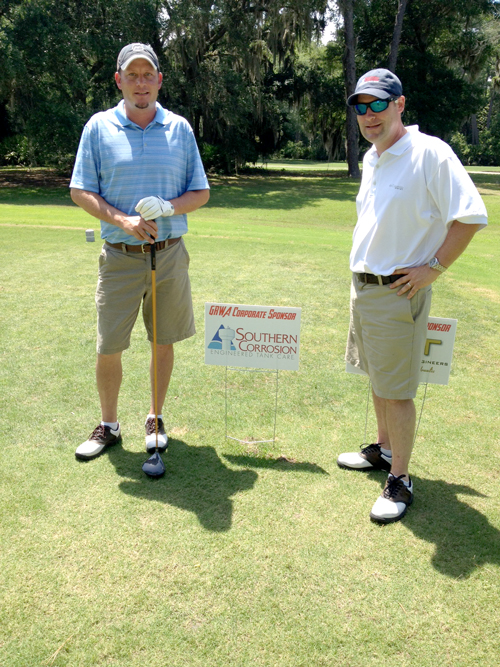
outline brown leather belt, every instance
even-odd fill
[[[367,273],[356,273],[357,278],[364,283],[384,285],[388,284],[393,283],[403,276],[399,275],[379,276],[378,275]]]
[[[149,243],[146,243],[138,245],[130,245],[123,243],[110,243],[107,241],[104,242],[111,247],[122,250],[123,252],[144,253],[149,253],[153,244]],[[178,237],[155,243],[156,250],[159,251],[163,250],[164,248],[175,244],[179,241],[181,237]]]

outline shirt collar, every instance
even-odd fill
[[[406,151],[410,146],[413,140],[413,135],[419,131],[418,125],[406,126],[406,133],[394,144],[389,148],[385,151],[394,155],[400,155]]]
[[[368,152],[368,157],[372,163],[376,162],[386,153],[398,156],[403,154],[411,145],[415,134],[420,130],[418,125],[406,126],[406,133],[395,143],[392,146],[385,150],[381,156],[379,156],[373,143]]]
[[[124,101],[123,98],[115,108],[115,115],[117,119],[122,126],[135,126],[136,124],[128,118],[126,114]],[[157,123],[163,125],[168,125],[168,116],[171,112],[165,109],[156,101],[156,114],[152,122],[153,123]]]

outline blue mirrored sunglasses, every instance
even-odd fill
[[[389,105],[389,103],[399,98],[396,97],[390,97],[384,100],[379,99],[375,100],[370,103],[358,103],[354,105],[354,110],[357,115],[365,115],[367,112],[369,106],[372,112],[377,113],[381,112],[387,109]]]

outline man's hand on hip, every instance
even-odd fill
[[[165,200],[157,196],[150,196],[140,200],[134,209],[146,220],[152,220],[157,218],[170,216],[174,214],[174,208],[170,201]]]
[[[406,295],[409,300],[417,293],[419,289],[426,287],[436,280],[441,274],[427,265],[415,267],[395,270],[393,275],[401,275],[400,279],[390,285],[391,289],[400,289],[397,293],[398,296]]]
[[[142,216],[127,216],[122,223],[121,228],[128,234],[143,242],[148,242],[153,243],[156,239],[158,235],[158,228],[154,220],[147,221]]]

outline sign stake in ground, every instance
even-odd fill
[[[424,393],[419,417],[414,438],[415,442],[422,415],[427,392],[428,384],[436,384],[447,385],[449,381],[457,324],[457,319],[428,317],[427,336],[422,353],[420,368],[420,384],[424,384]],[[346,372],[361,375],[368,376],[364,371],[346,362]],[[365,424],[365,443],[367,439],[367,425],[371,384],[369,382]]]
[[[280,370],[298,370],[300,349],[300,326],[301,308],[239,305],[224,303],[205,303],[205,363],[211,365],[225,366],[225,409],[226,437],[244,443],[255,443],[274,442],[276,438],[276,424]],[[240,373],[272,373],[275,377],[273,432],[273,439],[239,438],[228,435],[228,370]]]
[[[278,404],[279,376],[279,370],[271,371],[255,369],[249,369],[230,367],[226,366],[225,379],[225,435],[227,439],[232,439],[244,444],[260,444],[272,442],[275,442],[276,438],[277,408]],[[243,439],[228,435],[228,415],[229,411],[228,406],[228,389],[229,385],[228,378],[228,371],[232,371],[242,373],[270,373],[275,375],[275,392],[274,403],[273,426],[273,435],[271,439],[260,440],[252,439],[253,440]]]

